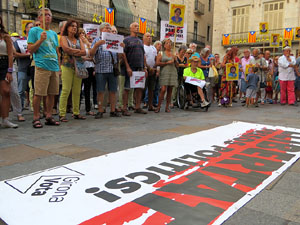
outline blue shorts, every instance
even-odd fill
[[[112,73],[96,73],[96,82],[97,92],[105,92],[106,83],[108,86],[108,91],[113,92],[117,92],[118,84],[118,77],[116,76]]]

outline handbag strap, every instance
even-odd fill
[[[111,51],[109,51],[109,52],[111,56],[113,65],[115,64],[115,61],[113,55]]]

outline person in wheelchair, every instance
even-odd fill
[[[203,89],[204,88],[206,83],[205,81],[205,77],[203,72],[199,67],[198,69],[199,58],[195,56],[194,56],[190,59],[191,65],[191,66],[185,69],[184,70],[183,76],[185,81],[184,83],[184,87],[186,91],[187,95],[187,98],[190,100],[197,98],[197,93],[200,97],[201,101],[201,106],[202,108],[208,106],[210,103],[206,101],[204,94]]]

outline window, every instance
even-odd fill
[[[55,11],[68,14],[77,15],[77,0],[51,0],[50,3],[50,9],[53,11]]]
[[[198,22],[196,21],[194,21],[194,38],[192,39],[197,40],[198,28]]]
[[[208,0],[208,10],[210,13],[211,9],[211,0]]]
[[[283,1],[279,1],[277,2],[265,3],[264,6],[264,21],[262,22],[268,22],[269,24],[269,28],[270,30],[283,28],[283,15],[284,3]]]
[[[207,29],[207,40],[209,43],[210,39],[210,26],[208,24]]]
[[[232,39],[245,39],[247,36],[246,32],[248,32],[249,22],[249,6],[245,6],[245,7],[234,8],[232,12],[232,30],[233,36],[232,34]]]

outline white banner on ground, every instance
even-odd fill
[[[166,38],[170,38],[174,43],[175,30],[175,26],[169,25],[168,21],[161,21],[161,33],[160,40],[162,41]],[[177,43],[187,43],[187,25],[185,22],[184,27],[177,27],[176,42]]]
[[[0,218],[10,225],[48,225],[59,224],[70,225],[79,224],[84,225],[107,224],[174,224],[195,225],[195,220],[203,224],[221,224],[281,174],[300,157],[300,129],[280,127],[239,122],[228,125],[184,136],[85,160],[0,182]]]
[[[133,70],[132,75],[130,78],[130,88],[145,88],[146,77],[145,76],[145,72],[135,71],[134,72]]]
[[[17,40],[17,43],[21,53],[27,53],[28,51],[28,45],[27,40]]]
[[[185,82],[188,83],[193,84],[191,85],[199,86],[202,90],[205,85],[207,83],[203,80],[200,80],[196,78],[190,77],[186,77]]]
[[[101,25],[95,24],[83,24],[83,29],[85,30],[86,34],[94,38],[95,38],[100,36],[100,32],[99,27]]]
[[[109,51],[119,53],[123,53],[123,47],[120,46],[121,43],[123,43],[124,37],[125,36],[110,33],[104,32],[102,34],[102,40],[106,40],[105,41],[104,49]]]

